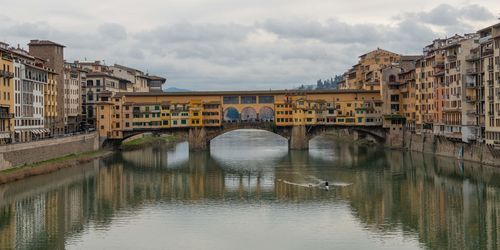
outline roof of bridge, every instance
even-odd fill
[[[286,94],[290,95],[319,94],[352,94],[373,93],[371,94],[381,93],[377,90],[311,90],[307,91],[291,90],[255,90],[251,91],[201,91],[179,92],[128,92],[116,93],[116,96],[209,96],[232,95],[275,95]]]

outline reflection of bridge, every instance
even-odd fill
[[[215,92],[155,93],[147,93],[101,94],[97,112],[99,133],[101,138],[118,143],[131,136],[145,132],[161,133],[165,132],[189,134],[190,150],[202,150],[207,149],[211,139],[226,132],[238,129],[259,129],[269,131],[288,138],[290,149],[306,149],[310,138],[330,128],[344,128],[356,137],[370,137],[379,142],[385,142],[386,133],[382,126],[382,104],[379,91],[322,91],[296,92],[286,91],[237,91]]]

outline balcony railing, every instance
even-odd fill
[[[468,55],[464,58],[468,61],[474,61],[479,59],[480,57],[478,53],[475,53]]]
[[[447,59],[449,62],[453,62],[457,60],[457,56],[455,55],[449,55],[448,54]]]
[[[467,120],[466,125],[471,126],[477,126],[477,121],[468,121]]]
[[[491,48],[484,48],[483,50],[483,54],[481,55],[485,56],[488,56],[493,54],[493,49]]]
[[[14,118],[14,114],[12,113],[10,113],[0,112],[0,119],[10,119]]]
[[[466,88],[476,88],[477,86],[476,82],[467,82],[466,84]]]
[[[477,97],[475,96],[466,96],[466,102],[471,103],[475,102],[477,101]]]
[[[12,72],[11,72],[4,70],[0,70],[0,76],[4,77],[5,78],[12,78],[14,77],[14,73]]]
[[[466,70],[466,73],[469,74],[478,74],[478,70],[475,68],[470,68]]]
[[[487,66],[488,71],[493,71],[493,64],[492,66],[491,64]]]
[[[466,113],[468,115],[474,116],[478,114],[477,113],[476,110],[467,110]]]

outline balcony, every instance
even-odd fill
[[[484,48],[483,51],[482,56],[484,57],[489,56],[493,54],[493,48]]]
[[[477,97],[475,96],[466,96],[466,102],[469,103],[473,103],[477,101]]]
[[[477,114],[476,110],[468,110],[467,109],[466,114],[472,116],[478,115]]]
[[[478,53],[473,53],[471,54],[466,56],[465,59],[467,61],[474,61],[479,60],[480,57]]]
[[[474,75],[478,74],[478,70],[475,68],[470,68],[466,70],[466,74],[473,75]]]
[[[467,82],[466,84],[466,88],[476,88],[477,86],[476,82]]]
[[[479,43],[482,44],[488,42],[492,37],[491,35],[487,35],[487,36],[482,37],[479,39]]]
[[[486,81],[488,86],[491,87],[493,87],[493,80],[488,80]]]
[[[468,126],[477,126],[477,121],[467,121],[466,124]]]
[[[448,55],[447,58],[448,62],[453,62],[457,60],[457,56],[455,55]]]
[[[14,114],[12,113],[0,112],[0,119],[10,119],[14,118]]]
[[[11,72],[4,70],[0,70],[0,76],[4,77],[5,78],[12,78],[14,77],[14,73],[12,72]]]
[[[444,62],[433,62],[432,65],[434,68],[444,68]]]
[[[493,64],[492,66],[491,64],[487,66],[487,70],[489,71],[493,71],[494,67],[493,69]]]
[[[462,136],[461,132],[445,132],[444,135],[449,138],[460,139],[462,138]]]

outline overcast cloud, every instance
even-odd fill
[[[0,13],[0,40],[15,45],[26,46],[30,39],[49,39],[66,45],[65,56],[68,61],[79,60],[104,60],[106,64],[120,63],[134,67],[150,73],[166,76],[168,86],[198,90],[275,89],[293,88],[303,83],[313,83],[320,78],[328,78],[343,72],[356,62],[358,56],[378,47],[403,54],[420,54],[423,46],[431,42],[434,38],[451,36],[457,33],[471,32],[496,22],[500,8],[500,1],[435,1],[425,0],[413,1],[385,0],[361,2],[332,1],[266,0],[245,1],[221,0],[117,1],[52,1],[25,0],[4,2],[2,8],[10,10]]]

